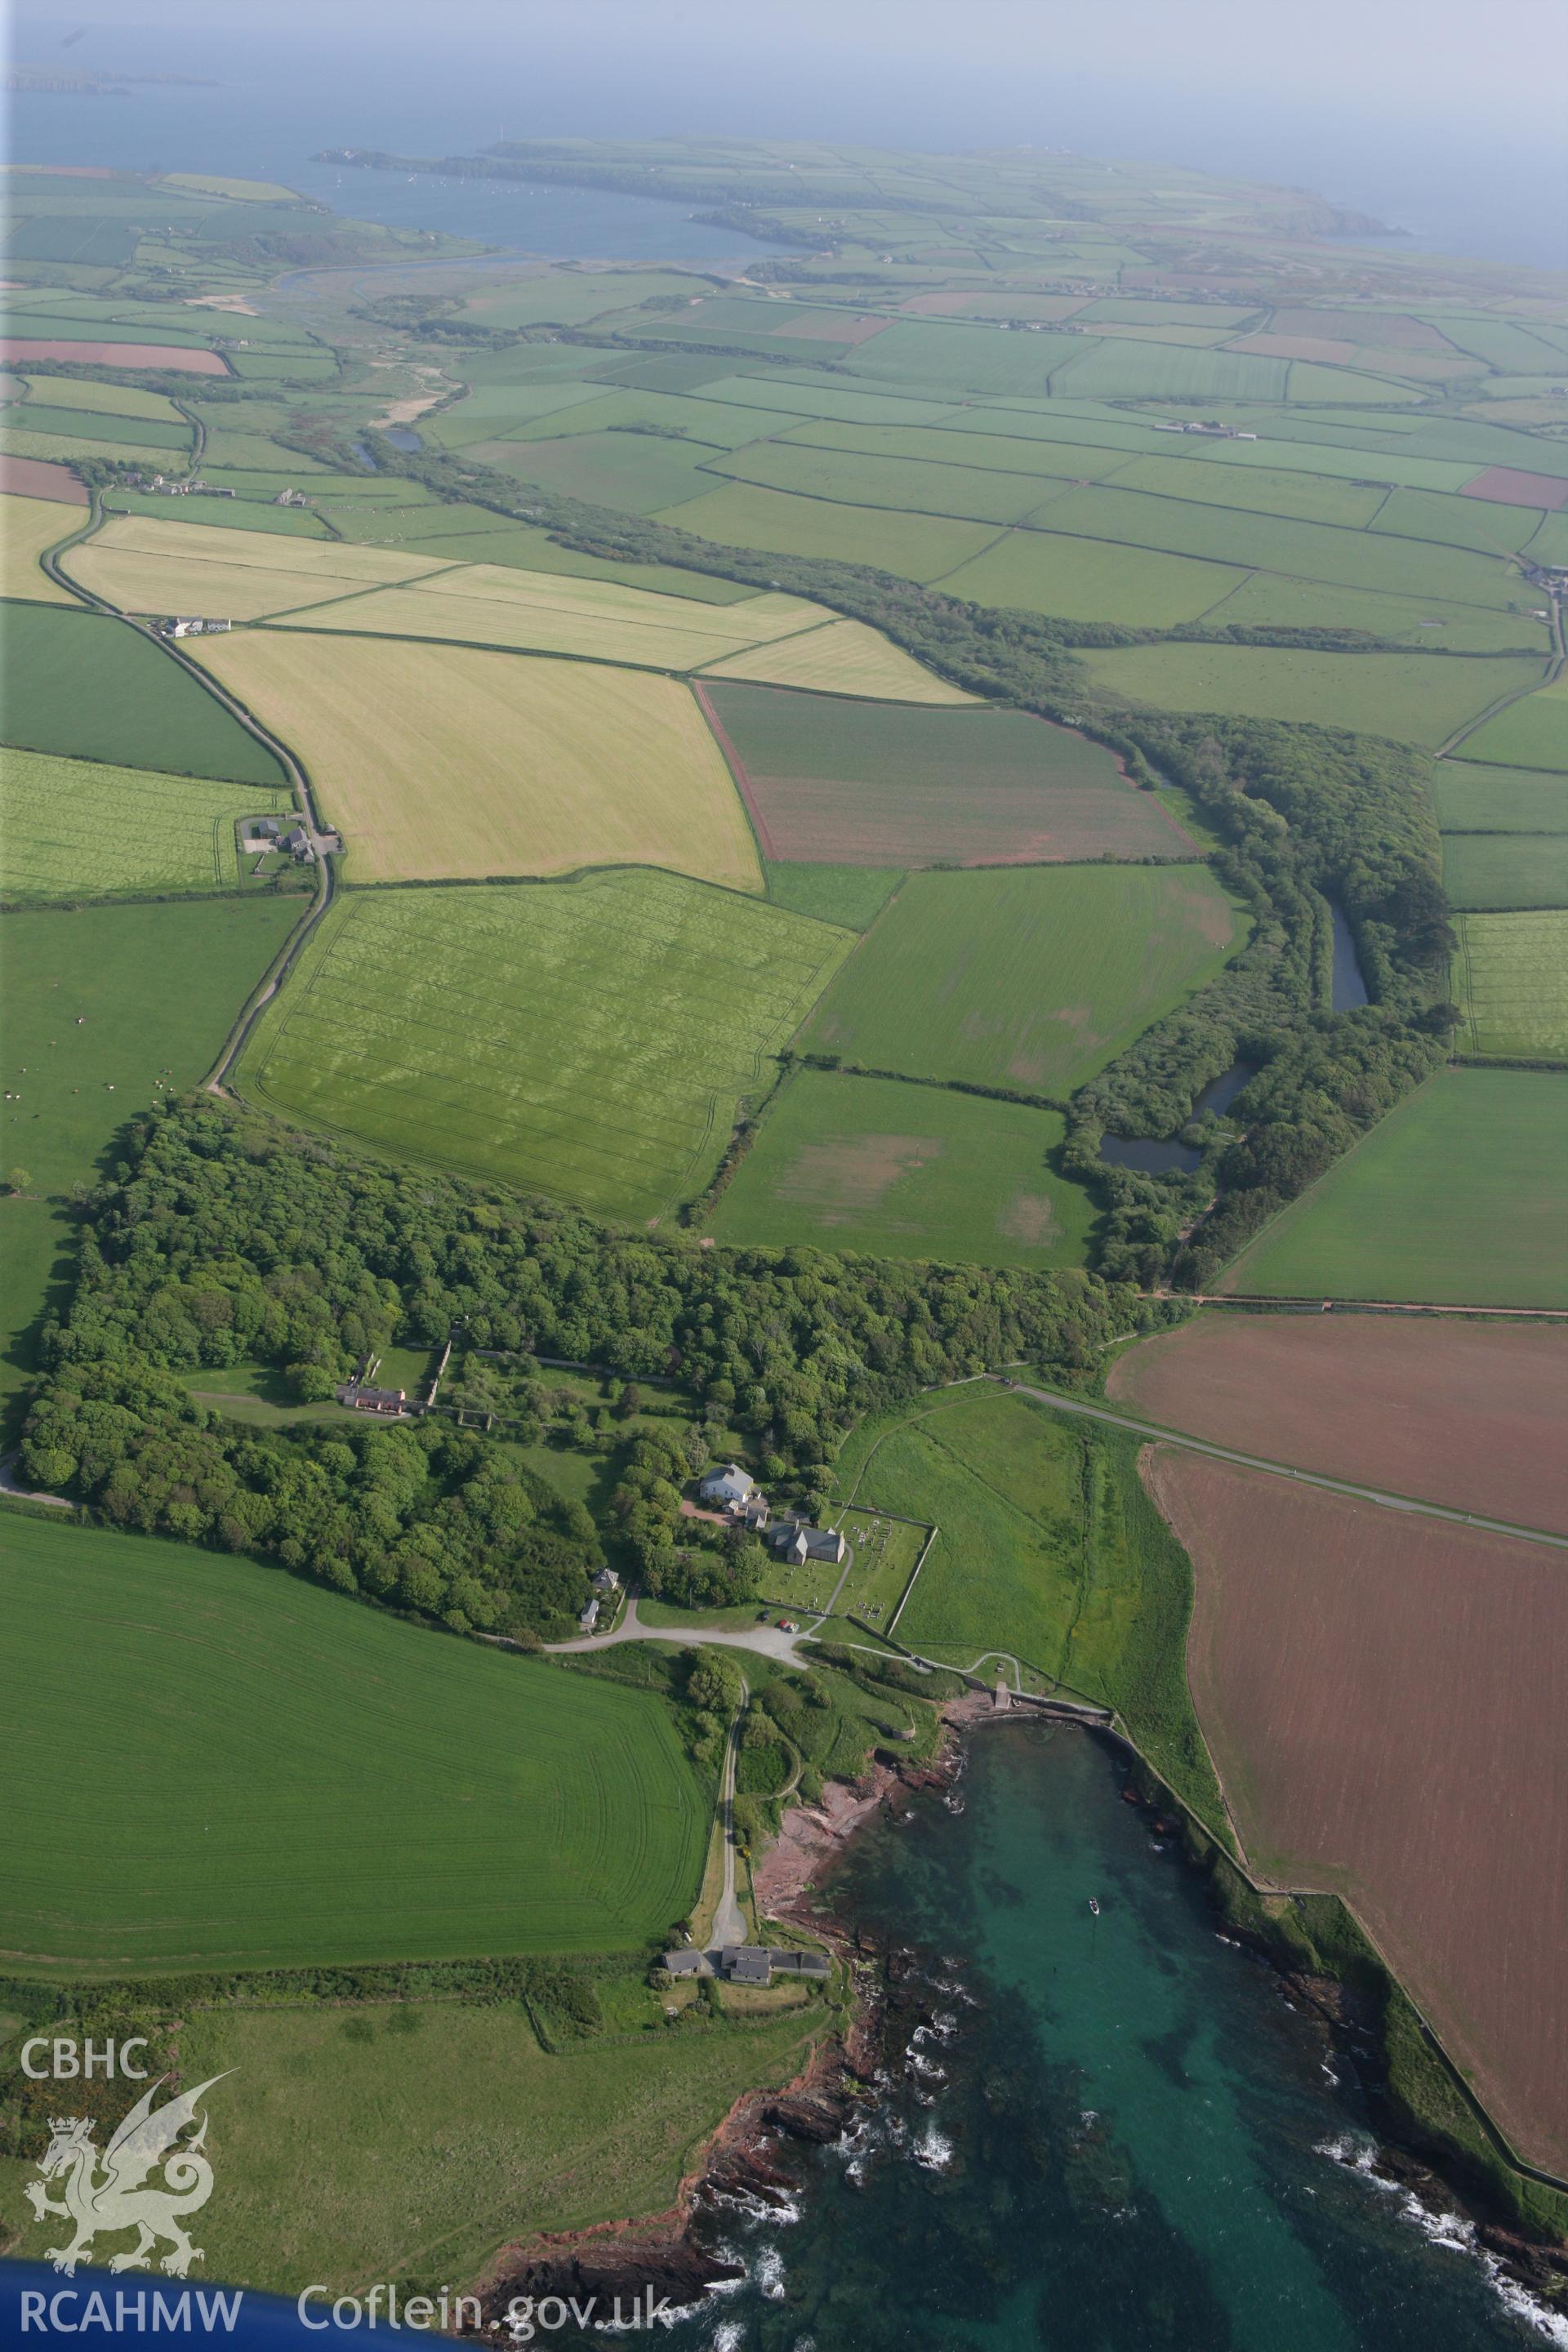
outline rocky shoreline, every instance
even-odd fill
[[[976,1721],[998,1719],[989,1693],[970,1692],[943,1709],[944,1741],[935,1760],[918,1766],[879,1753],[858,1781],[829,1783],[819,1803],[794,1807],[753,1875],[758,1902],[768,1916],[795,1926],[828,1947],[844,1967],[854,2001],[847,2026],[818,2044],[800,2074],[783,2088],[745,2093],[717,2126],[667,2211],[637,2222],[607,2222],[517,2242],[498,2255],[474,2290],[481,2296],[484,2333],[504,2317],[513,2297],[595,2299],[602,2314],[651,2295],[684,2309],[744,2274],[740,2266],[706,2250],[700,2222],[724,2204],[785,2207],[799,2191],[798,2179],[780,2168],[781,2142],[831,2145],[853,2128],[893,2056],[893,2043],[930,2021],[927,1995],[910,1976],[913,1957],[836,1920],[822,1901],[820,1876],[858,1830],[874,1818],[899,1818],[922,1791],[939,1791],[958,1810],[963,1734]],[[1341,2159],[1412,2202],[1434,2234],[1450,2233],[1548,2312],[1560,2312],[1568,2284],[1568,2249],[1538,2244],[1489,2215],[1418,2148],[1379,2132],[1373,2148],[1359,2147]],[[1365,2093],[1378,2071],[1378,2025],[1369,2001],[1335,1979],[1294,1971],[1259,1937],[1216,1920],[1216,1930],[1268,1968],[1282,1999],[1314,2025],[1326,2052],[1352,2070]],[[1126,1796],[1151,1812],[1151,1827],[1182,1843],[1157,1799],[1128,1787]],[[603,2340],[567,2332],[550,2338],[559,2347]]]
[[[828,1947],[844,1967],[855,1998],[847,2027],[819,2043],[801,2073],[784,2087],[742,2094],[706,2143],[668,2210],[637,2221],[609,2221],[514,2242],[501,2250],[470,2290],[481,2299],[480,2335],[505,2326],[508,2309],[518,2298],[595,2305],[602,2315],[662,2298],[676,2307],[689,2306],[742,2273],[701,2247],[694,2227],[704,2212],[727,2200],[783,2205],[798,2185],[773,2160],[780,2138],[822,2146],[837,2141],[853,2124],[872,2090],[889,2001],[889,1972],[877,1945],[851,1934],[818,1906],[817,1876],[860,1827],[881,1813],[899,1814],[920,1790],[950,1790],[963,1764],[955,1732],[977,1713],[992,1711],[990,1696],[975,1693],[943,1710],[946,1734],[937,1759],[919,1766],[878,1755],[858,1781],[829,1783],[820,1802],[786,1812],[779,1838],[755,1868],[754,1891],[767,1916],[797,1926]],[[568,2332],[551,2334],[556,2347],[593,2339]]]

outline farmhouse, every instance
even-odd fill
[[[709,1954],[690,1946],[666,1951],[661,1957],[662,1966],[671,1977],[691,1977],[715,1972],[738,1984],[767,1986],[775,1975],[790,1975],[824,1980],[831,1974],[829,1958],[821,1951],[790,1948],[727,1946]]]
[[[355,1381],[339,1386],[335,1391],[337,1401],[353,1410],[374,1413],[385,1417],[399,1417],[405,1409],[405,1393],[404,1390],[375,1387]]]
[[[620,1580],[617,1571],[605,1565],[592,1579],[593,1590],[601,1596],[607,1596],[619,1590]]]
[[[773,1546],[780,1556],[794,1565],[800,1565],[810,1559],[826,1561],[837,1566],[844,1560],[847,1548],[843,1535],[837,1530],[818,1528],[799,1521],[785,1520],[773,1532]]]
[[[584,1633],[591,1633],[595,1630],[600,1610],[600,1602],[597,1595],[591,1597],[581,1612],[578,1621],[581,1631]]]
[[[736,1510],[743,1510],[757,1491],[749,1475],[738,1465],[731,1463],[703,1478],[700,1490],[702,1500]]]

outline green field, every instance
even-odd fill
[[[311,939],[288,991],[260,1025],[243,1063],[243,1083],[268,1104],[395,1152],[563,1197],[608,1214],[654,1220],[705,1181],[727,1140],[740,1096],[758,1090],[771,1055],[785,1045],[852,943],[851,935],[773,906],[670,876],[622,870],[572,884],[360,893],[333,909]]]
[[[1568,1255],[1562,1247],[1563,1166],[1568,1165],[1568,1075],[1464,1068],[1442,1072],[1401,1103],[1248,1247],[1221,1279],[1221,1290],[1313,1297],[1341,1297],[1493,1306],[1568,1307]]]
[[[723,458],[708,454],[712,471],[798,496],[864,507],[998,523],[1020,522],[1058,486],[1028,475],[968,467],[959,463],[909,462],[908,458],[776,442],[762,442]],[[949,452],[953,458],[963,458],[963,444]]]
[[[1192,1588],[1189,1563],[1143,1493],[1136,1474],[1137,1442],[1090,1429],[989,1385],[916,1402],[900,1419],[872,1424],[852,1437],[840,1467],[842,1481],[882,1507],[936,1525],[939,1533],[896,1626],[897,1640],[967,1667],[986,1652],[1007,1651],[1066,1690],[1119,1709],[1135,1738],[1175,1789],[1212,1821],[1219,1815],[1217,1790],[1187,1699],[1183,1660]]]
[[[1568,682],[1560,677],[1555,683],[1516,702],[1491,719],[1465,743],[1466,753],[1475,761],[1542,771],[1568,772]]]
[[[1541,835],[1513,832],[1495,834],[1449,834],[1443,842],[1444,885],[1454,908],[1477,910],[1568,907],[1568,833]],[[1559,787],[1568,799],[1568,782]]]
[[[1214,711],[1310,723],[1393,737],[1433,748],[1504,694],[1530,685],[1540,674],[1535,661],[1404,654],[1342,654],[1237,646],[1170,644],[1090,651],[1083,656],[1101,694],[1180,711]],[[1479,741],[1478,737],[1466,747],[1480,758]]]
[[[690,1903],[708,1839],[708,1804],[663,1706],[620,1687],[430,1633],[250,1562],[100,1529],[19,1518],[6,1525],[6,1712],[19,1740],[50,1759],[11,1807],[2,1939],[16,1963],[91,1972],[626,1948],[662,1931]]]
[[[1538,651],[1543,660],[1550,646],[1545,625],[1527,614],[1419,600],[1418,588],[1400,596],[1258,572],[1204,616],[1209,626],[1358,629],[1373,636],[1426,651],[1489,653]]]
[[[709,1226],[718,1239],[741,1245],[805,1244],[902,1258],[938,1258],[993,1265],[1050,1265],[1081,1264],[1093,1207],[1083,1190],[1053,1172],[1065,1129],[1058,1113],[940,1088],[806,1069],[795,1074],[767,1114],[759,1139],[720,1200]]]
[[[1544,899],[1534,912],[1466,913],[1458,925],[1459,946],[1455,961],[1455,992],[1467,1015],[1461,1039],[1467,1049],[1480,1054],[1519,1059],[1568,1060],[1568,843],[1560,838],[1535,845],[1516,835],[1510,842],[1526,855],[1533,848],[1552,852],[1557,883],[1555,900]]]
[[[655,520],[720,543],[875,566],[921,583],[937,580],[987,545],[997,536],[994,525],[855,508],[736,482],[659,511]]]
[[[0,895],[8,899],[45,899],[237,888],[241,881],[235,824],[243,816],[289,811],[292,797],[283,789],[222,784],[24,751],[0,750]]]
[[[9,1414],[35,1369],[33,1328],[46,1304],[60,1305],[78,1223],[63,1202],[73,1185],[95,1182],[106,1148],[121,1124],[160,1099],[160,1087],[178,1090],[197,1086],[216,1057],[230,1026],[300,914],[298,899],[260,894],[254,898],[6,913],[0,917],[0,999],[5,1010],[5,1077],[0,1177],[20,1166],[29,1177],[23,1195],[0,1198],[0,1406]]]
[[[705,446],[652,436],[589,432],[554,439],[498,440],[474,444],[469,453],[476,459],[563,497],[583,499],[637,513],[650,513],[713,487],[711,476],[698,469],[715,454]]]
[[[94,407],[77,409],[29,402],[9,404],[0,414],[0,426],[8,436],[12,430],[63,436],[82,443],[132,444],[140,450],[187,453],[192,446],[192,428],[181,419],[171,423],[141,415],[129,416]]]
[[[868,929],[903,877],[903,869],[852,866],[836,866],[786,862],[765,862],[763,869],[767,896],[775,904],[854,931]]]
[[[5,740],[14,746],[84,760],[279,788],[286,782],[279,762],[214,697],[168,655],[128,624],[104,615],[45,604],[7,602],[0,611],[6,644]]]
[[[1434,803],[1440,827],[1487,833],[1568,833],[1568,774],[1471,764],[1460,760],[1436,762],[1431,779]]]
[[[521,2227],[562,2230],[668,2210],[703,2140],[743,2091],[793,2076],[821,2008],[687,2032],[665,2029],[662,2008],[638,1979],[613,1979],[613,1993],[634,2011],[625,2029],[547,2053],[520,2006],[443,2002],[198,2010],[181,2026],[181,2063],[190,2082],[237,2072],[209,2100],[210,2144],[223,2186],[203,2219],[204,2276],[289,2294],[315,2283],[363,2296],[367,2281],[398,2281],[400,2312],[411,2293],[470,2281]],[[22,2199],[19,2160],[0,2218],[25,2231],[13,2249],[18,2259],[39,2259],[58,2231],[34,2221]]]
[[[1061,1096],[1081,1084],[1156,1019],[1215,974],[1238,941],[1238,917],[1206,869],[1095,865],[913,874],[827,993],[806,1032],[807,1047],[868,1066]]]
[[[1409,593],[1414,585],[1430,598],[1480,606],[1505,606],[1517,598],[1521,583],[1499,560],[1468,551],[1424,544],[1418,555],[1399,539],[1273,515],[1244,512],[1209,503],[1126,490],[1117,481],[1074,488],[1051,503],[1044,518],[1048,530],[1325,583],[1394,593]]]
[[[973,560],[942,578],[942,592],[983,604],[1021,608],[1068,619],[1117,622],[1129,626],[1165,627],[1199,618],[1236,590],[1248,576],[1238,569],[1180,556],[1035,530],[1010,531]]]

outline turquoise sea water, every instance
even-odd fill
[[[839,1916],[909,1948],[902,1994],[929,2020],[847,2147],[779,2155],[800,2186],[782,2210],[721,2209],[702,2225],[708,2242],[744,2261],[748,2276],[683,2323],[676,2341],[723,2352],[1460,2352],[1568,2341],[1568,2331],[1496,2279],[1458,2216],[1440,2222],[1363,2168],[1373,2146],[1354,2085],[1267,1968],[1219,1937],[1208,1901],[1175,1854],[1154,1853],[1144,1816],[1119,1801],[1120,1768],[1106,1749],[1076,1731],[996,1725],[973,1735],[960,1816],[926,1795],[905,1827],[879,1822],[851,1850],[833,1889]]]

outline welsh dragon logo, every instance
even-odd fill
[[[38,2221],[54,2214],[74,2223],[75,2233],[69,2244],[46,2250],[56,2269],[69,2275],[90,2253],[95,2237],[134,2229],[139,2233],[135,2246],[110,2258],[111,2272],[148,2266],[161,2240],[172,2246],[159,2266],[165,2273],[184,2277],[204,2251],[192,2243],[184,2221],[205,2205],[214,2186],[213,2168],[203,2151],[208,2119],[203,2114],[195,2138],[178,2147],[179,2135],[197,2119],[201,2099],[221,2074],[153,2109],[153,2099],[165,2077],[159,2077],[120,2124],[100,2157],[89,2118],[52,2118],[50,2145],[37,2165],[41,2179],[26,2184],[25,2192]],[[63,2180],[63,2200],[50,2199],[43,2183]],[[164,2185],[142,2185],[161,2165]]]

